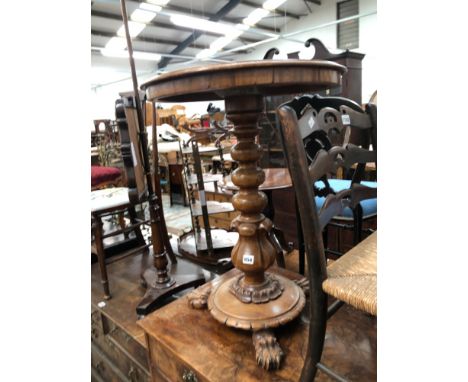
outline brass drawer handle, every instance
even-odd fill
[[[182,378],[184,382],[198,382],[198,380],[196,376],[192,371],[186,370],[185,370],[183,374]]]

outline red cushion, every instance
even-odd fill
[[[113,167],[95,166],[91,166],[91,186],[94,187],[102,183],[107,182],[113,181],[117,179],[121,176],[121,172],[119,168]]]

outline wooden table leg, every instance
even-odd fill
[[[111,297],[109,288],[109,284],[105,259],[105,253],[103,241],[103,224],[100,216],[96,214],[93,217],[93,228],[96,248],[101,276],[101,282],[103,287],[104,293],[104,298],[108,301]]]

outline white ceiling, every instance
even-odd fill
[[[226,23],[241,23],[244,18],[256,8],[261,8],[265,0],[170,0],[160,13],[149,23],[137,37],[133,38],[133,47],[135,51],[149,52],[163,54],[171,54],[186,39],[190,37],[195,30],[190,27],[178,27],[171,23],[169,15],[163,13],[181,13],[199,18],[208,19],[229,3],[238,3],[218,21]],[[128,58],[116,58],[106,57],[101,54],[98,48],[104,48],[106,44],[122,25],[122,19],[119,0],[92,0],[91,5],[91,40],[92,78],[93,85],[120,79],[124,73],[128,75],[129,67]],[[268,33],[278,33],[284,25],[291,21],[308,15],[320,6],[320,0],[288,0],[260,21],[252,28],[223,48],[224,51],[263,40],[269,37]],[[170,70],[172,65],[190,61],[200,52],[221,36],[211,33],[203,32],[200,36],[191,41],[190,45],[176,53],[186,57],[182,58],[162,58],[171,61],[164,63],[165,70]],[[156,72],[161,66],[161,62],[136,60],[137,73]],[[242,55],[250,53],[253,48],[249,48],[219,57],[224,60],[242,60]],[[138,8],[142,0],[125,1],[128,15]],[[105,75],[99,76],[105,71],[110,72]]]

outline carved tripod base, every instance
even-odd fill
[[[169,273],[171,275],[165,283],[158,282],[157,268],[149,268],[143,273],[141,283],[147,290],[143,298],[138,305],[136,309],[137,314],[140,318],[150,313],[160,306],[165,299],[183,290],[193,287],[195,288],[205,283],[205,279],[203,273],[193,274],[186,274],[182,270],[178,273],[177,265],[173,265],[173,266]]]
[[[257,304],[253,303],[247,304],[235,298],[230,290],[231,286],[240,280],[238,275],[213,288],[208,284],[195,290],[188,295],[189,306],[195,309],[208,309],[213,317],[221,323],[234,328],[253,331],[252,338],[256,354],[256,362],[266,370],[274,370],[279,368],[284,354],[278,342],[272,329],[291,321],[300,314],[305,304],[305,293],[301,285],[279,275],[273,276],[283,284],[283,293],[277,298],[264,303]],[[242,313],[239,313],[239,303],[243,306]]]

